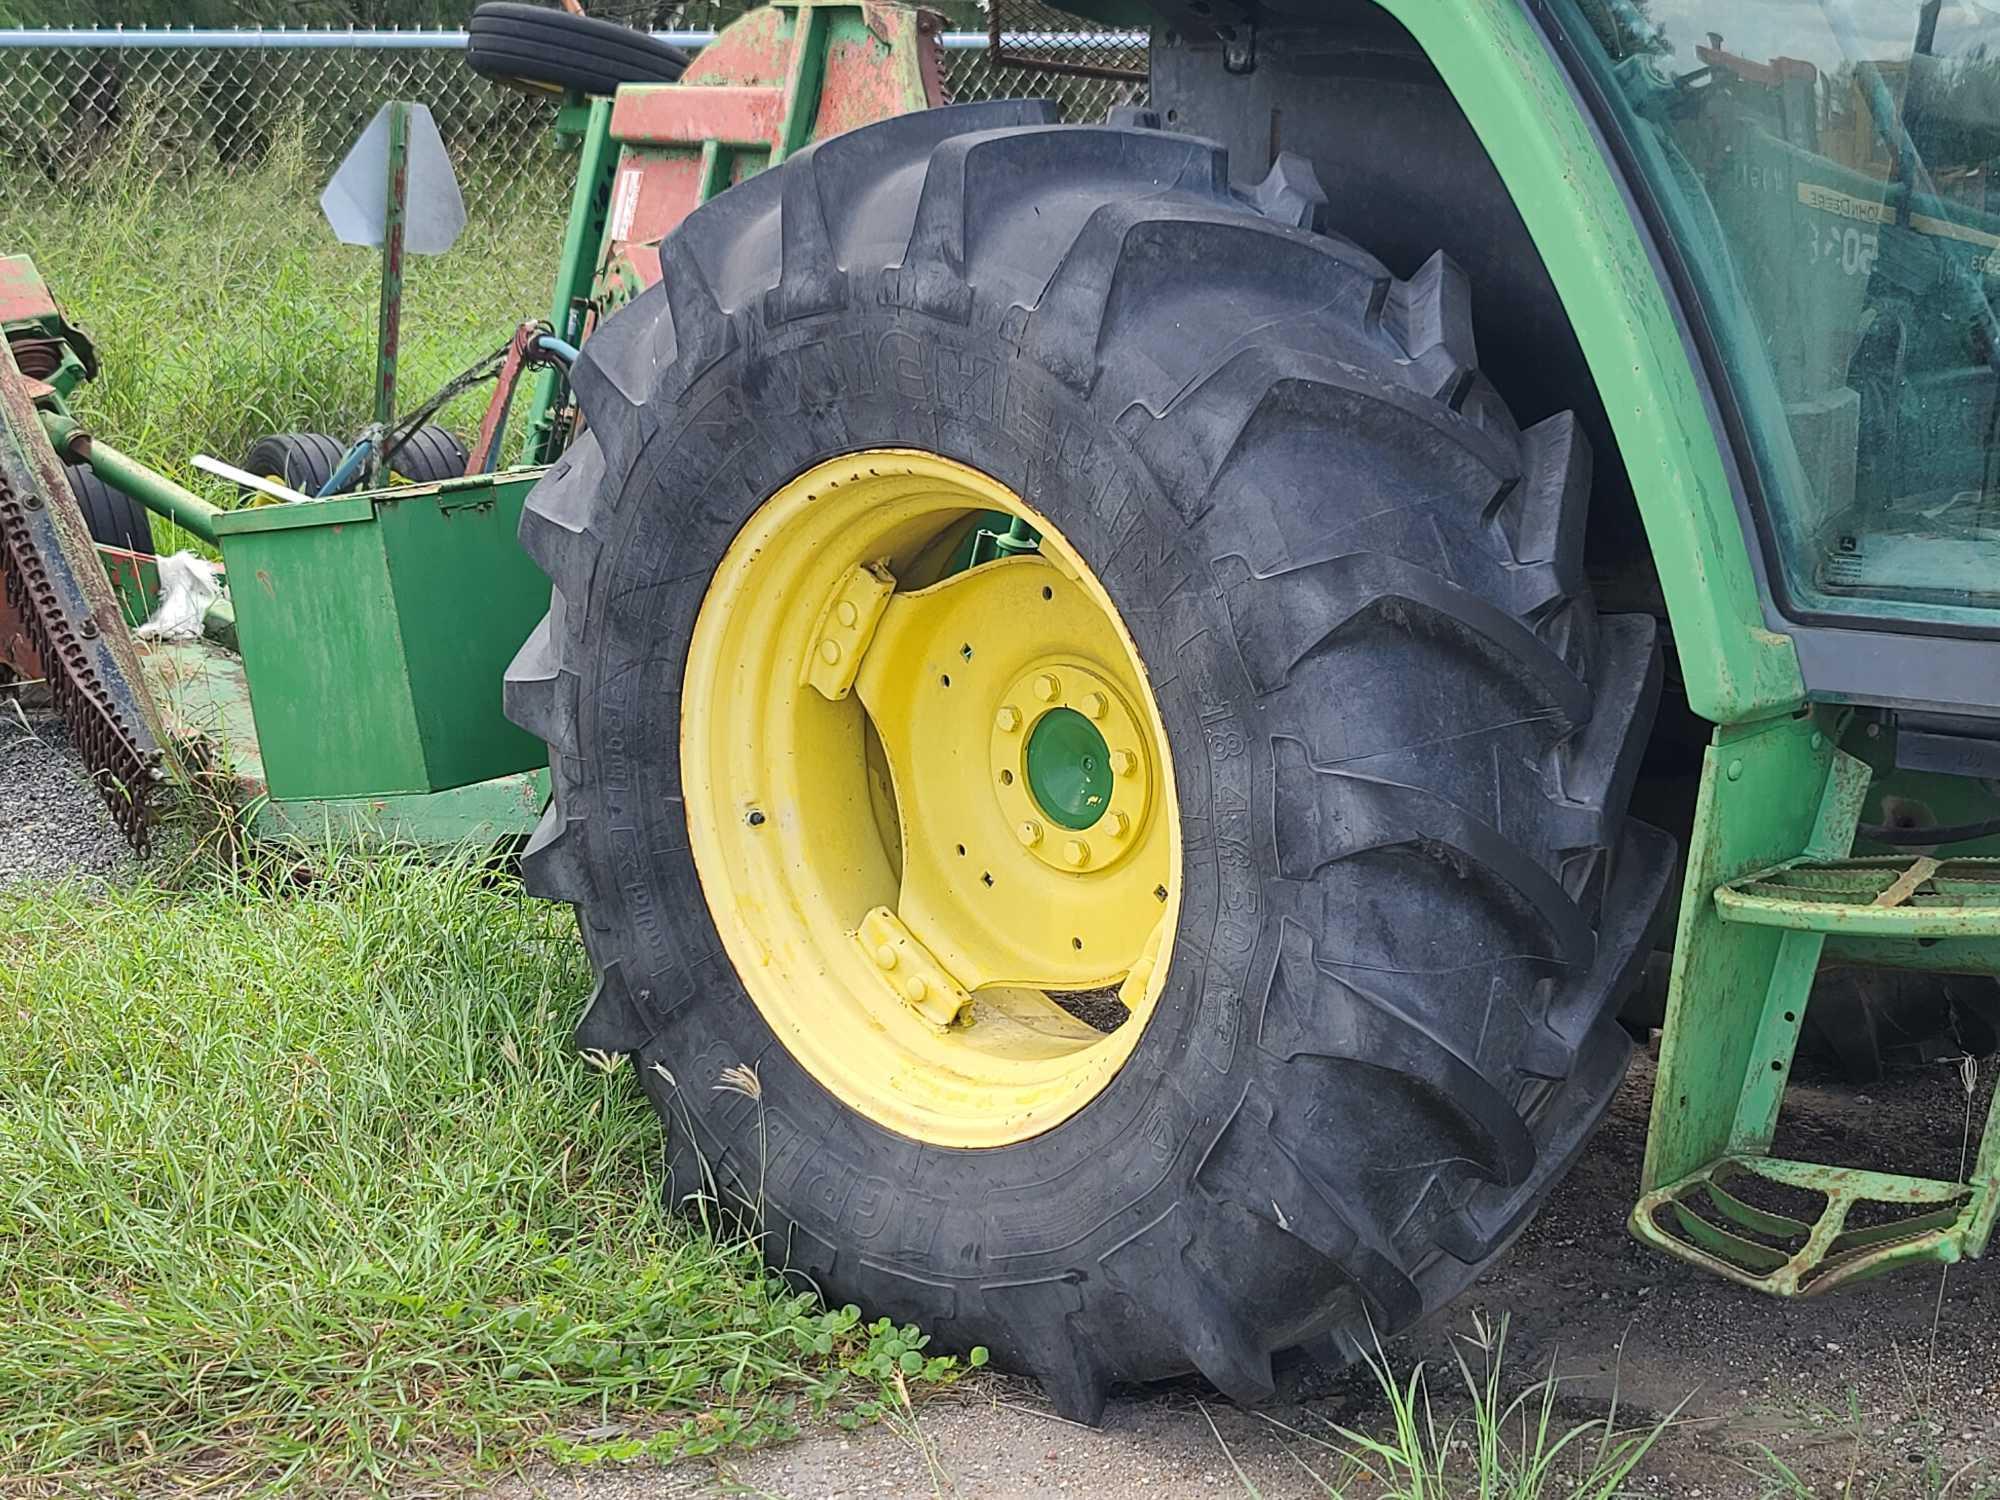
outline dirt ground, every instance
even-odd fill
[[[1510,1320],[1507,1366],[1524,1384],[1555,1366],[1563,1377],[1560,1414],[1567,1425],[1602,1415],[1616,1393],[1620,1427],[1654,1423],[1685,1401],[1679,1420],[1624,1493],[1704,1500],[1798,1495],[1972,1499],[2000,1496],[2000,1258],[1955,1267],[1942,1276],[1914,1270],[1854,1290],[1788,1303],[1747,1292],[1642,1248],[1623,1229],[1643,1151],[1653,1069],[1641,1053],[1604,1126],[1544,1212],[1501,1263],[1434,1326],[1389,1348],[1400,1370],[1427,1360],[1438,1396],[1452,1389],[1450,1337],[1469,1332],[1474,1312]],[[914,1426],[812,1434],[793,1444],[724,1461],[547,1472],[508,1482],[499,1495],[608,1500],[751,1493],[801,1500],[847,1496],[1096,1497],[1206,1495],[1323,1496],[1337,1465],[1322,1445],[1331,1421],[1365,1430],[1382,1422],[1386,1409],[1365,1371],[1333,1375],[1310,1369],[1295,1374],[1287,1397],[1258,1412],[1241,1411],[1194,1382],[1114,1397],[1100,1430],[1083,1429],[1055,1418],[1033,1383],[983,1376],[920,1408]],[[1778,1151],[1842,1165],[1876,1165],[1945,1178],[1958,1175],[1967,1101],[1955,1066],[1910,1070],[1865,1088],[1812,1075],[1804,1063],[1789,1096]],[[1973,1151],[1996,1069],[1987,1062],[1972,1107]],[[1799,1478],[1786,1481],[1770,1455]]]

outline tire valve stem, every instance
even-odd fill
[[[766,821],[766,816],[761,810],[752,808],[748,813],[746,820],[748,825],[752,827],[762,827]]]

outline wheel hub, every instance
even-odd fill
[[[1151,773],[1145,729],[1111,676],[1073,657],[1048,656],[1033,663],[1010,683],[993,718],[989,744],[994,789],[1022,845],[1052,868],[1085,875],[1114,866],[1142,843],[1151,797]]]

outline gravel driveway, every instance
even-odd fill
[[[26,708],[21,699],[0,692],[0,890],[45,886],[65,878],[105,879],[125,870],[131,857],[100,796],[71,750],[65,728],[54,716]]]

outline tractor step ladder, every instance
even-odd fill
[[[1770,1152],[1813,977],[1827,938],[1875,944],[1881,962],[1925,952],[1928,967],[2000,974],[2000,860],[1943,860],[1911,854],[1848,859],[1870,775],[1867,765],[1836,748],[1838,721],[1824,713],[1720,732],[1706,754],[1682,907],[1642,1190],[1629,1225],[1640,1240],[1746,1286],[1782,1297],[1817,1294],[1910,1264],[1949,1264],[1984,1253],[2000,1212],[2000,1093],[1996,1093],[1975,1166],[1962,1182],[1788,1160]],[[1936,961],[1947,943],[1951,962]]]

